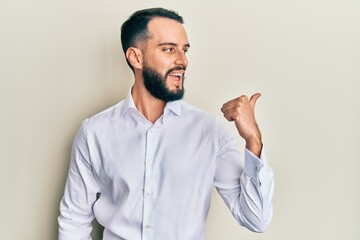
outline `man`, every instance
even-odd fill
[[[245,161],[241,161],[242,157],[234,140],[221,124],[218,118],[202,111],[181,100],[184,93],[184,76],[188,64],[186,53],[190,47],[181,16],[174,12],[160,8],[142,10],[134,13],[123,25],[121,31],[122,46],[128,63],[134,73],[135,81],[126,98],[114,106],[84,121],[74,141],[68,178],[60,208],[59,225],[59,239],[64,240],[90,239],[91,223],[95,216],[104,229],[103,240],[138,240],[142,239],[173,240],[204,240],[204,227],[210,203],[212,186],[216,188],[240,225],[257,232],[265,231],[272,214],[273,175],[264,155],[260,132],[256,123],[254,115],[255,102],[261,94],[255,94],[249,99],[243,96],[225,103],[221,109],[227,120],[234,121],[240,135],[246,140]]]

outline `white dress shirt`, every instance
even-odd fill
[[[148,121],[136,108],[130,91],[126,98],[114,106],[84,121],[74,140],[71,157],[71,162],[63,198],[60,204],[59,229],[59,240],[89,240],[92,229],[91,223],[94,218],[104,227],[103,240],[204,240],[204,227],[210,204],[212,187],[215,187],[239,224],[259,233],[265,230],[271,218],[272,212],[273,174],[262,151],[260,159],[246,149],[244,159],[235,141],[220,122],[219,118],[190,105],[182,100],[167,103],[163,115],[154,124]]]

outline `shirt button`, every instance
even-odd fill
[[[150,196],[148,197],[152,196],[152,192],[150,191],[148,191],[147,194],[147,196]]]
[[[145,226],[146,228],[150,229],[151,228],[151,224],[150,226],[149,224]]]

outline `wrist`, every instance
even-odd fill
[[[246,148],[254,154],[255,156],[260,157],[260,155],[262,148],[263,144],[262,143],[261,136],[257,137],[256,137],[244,140],[246,141]]]

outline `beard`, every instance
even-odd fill
[[[182,80],[182,84],[180,89],[180,87],[175,89],[176,90],[170,90],[166,85],[167,78],[170,73],[175,70],[184,70],[187,68],[183,67],[176,67],[171,69],[167,71],[165,75],[163,76],[156,70],[150,67],[145,63],[143,67],[142,74],[144,80],[144,84],[146,88],[150,93],[152,96],[165,102],[167,102],[179,100],[183,98],[185,90],[184,89],[184,75],[183,73]]]

